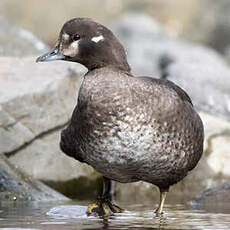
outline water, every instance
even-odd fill
[[[208,230],[215,229],[230,229],[230,204],[216,205],[210,205],[202,207],[198,207],[197,205],[166,205],[164,217],[158,218],[154,216],[151,206],[120,204],[122,207],[126,207],[128,211],[121,214],[117,214],[105,220],[94,217],[87,217],[85,213],[87,208],[85,205],[89,203],[86,202],[44,203],[11,203],[7,202],[0,205],[0,230],[16,230],[29,229],[50,230],[75,230],[82,229],[86,230],[113,229],[135,229],[133,230],[141,229],[145,230],[150,229],[202,229]]]

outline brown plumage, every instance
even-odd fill
[[[123,47],[109,29],[87,18],[77,18],[71,20],[64,25],[59,36],[59,41],[53,52],[39,57],[37,61],[60,60],[74,61],[85,65],[89,70],[85,76],[79,92],[78,101],[68,127],[62,131],[60,146],[63,152],[72,157],[93,167],[106,178],[108,183],[108,179],[126,183],[142,180],[158,186],[161,192],[161,201],[156,214],[161,214],[166,193],[171,185],[175,184],[186,176],[188,172],[196,166],[202,154],[203,148],[203,126],[200,118],[193,108],[191,100],[185,91],[170,81],[144,77],[134,77],[131,73]],[[110,209],[115,212],[113,204],[105,200],[98,203],[107,202]],[[108,188],[102,195],[106,197],[110,192]]]

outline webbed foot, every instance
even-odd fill
[[[160,217],[165,213],[162,211],[158,208],[154,211],[156,215],[156,217]]]
[[[113,202],[114,189],[114,185],[111,180],[105,177],[103,177],[103,189],[101,194],[102,194],[96,201],[88,206],[87,215],[95,215],[103,217],[106,217],[111,215],[114,213],[120,213],[124,211],[124,210],[115,204]]]
[[[112,215],[114,213],[120,213],[124,211],[124,210],[112,202],[110,199],[101,197],[97,199],[95,203],[93,203],[88,206],[87,215],[96,215],[105,217],[108,216]]]

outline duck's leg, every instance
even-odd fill
[[[120,207],[113,203],[114,187],[114,182],[109,179],[105,177],[103,177],[103,188],[102,195],[99,197],[98,198],[95,203],[88,205],[87,215],[96,214],[100,216],[108,216],[114,213],[119,213],[123,211]]]
[[[160,187],[160,202],[158,207],[155,211],[157,217],[160,217],[163,213],[163,208],[167,193],[169,189],[161,189]]]

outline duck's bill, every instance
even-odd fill
[[[59,47],[55,47],[53,51],[52,49],[52,51],[45,54],[41,56],[36,59],[36,62],[45,62],[59,60],[65,60],[66,58],[66,56],[59,52]]]

